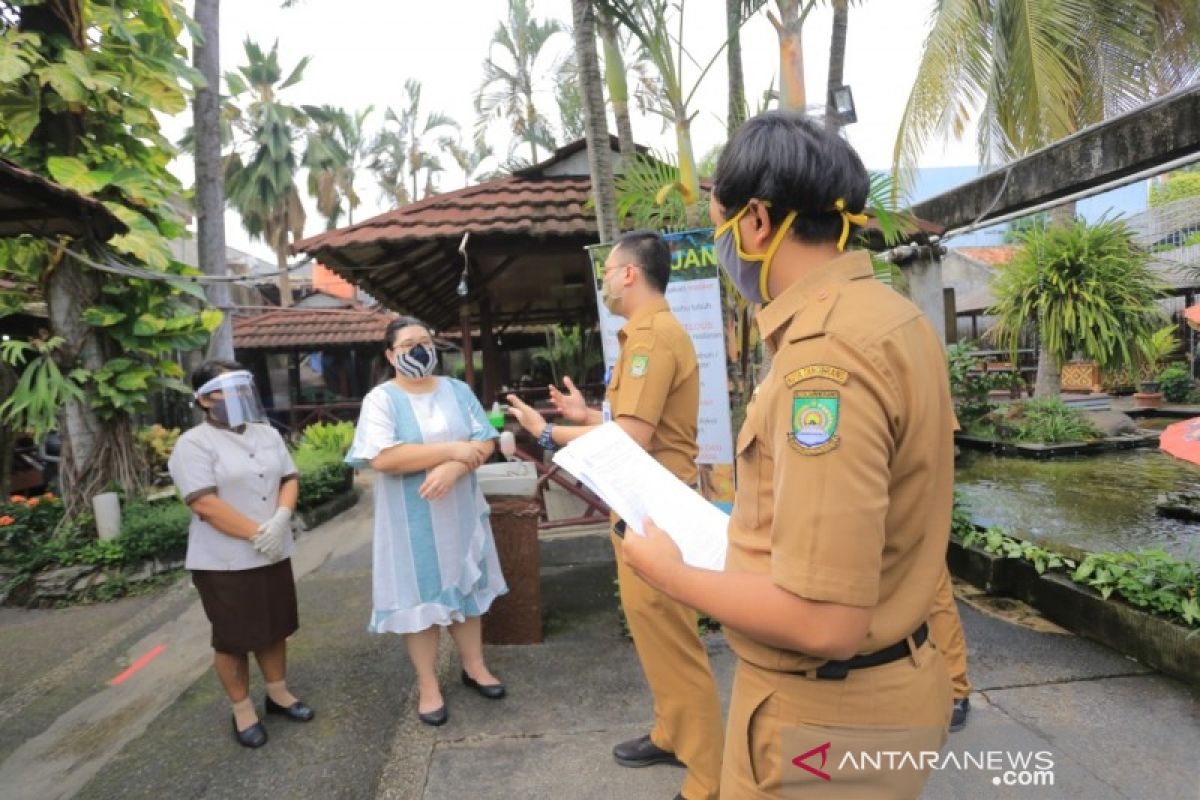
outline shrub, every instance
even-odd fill
[[[38,552],[61,521],[64,511],[63,503],[50,492],[42,495],[31,497],[12,495],[4,502],[0,502],[0,563],[19,567],[35,559]]]
[[[353,469],[337,460],[325,463],[310,470],[301,469],[299,496],[297,506],[298,511],[306,511],[349,491],[352,487]]]
[[[997,429],[1008,433],[1007,437],[1017,441],[1049,444],[1094,439],[1100,436],[1099,432],[1078,410],[1068,407],[1058,398],[1045,398],[1011,404],[1005,411],[1002,419],[997,425]]]
[[[167,472],[167,462],[180,435],[180,430],[176,428],[166,428],[158,424],[138,430],[136,438],[146,463],[155,475]]]
[[[1186,170],[1169,173],[1162,183],[1152,186],[1149,203],[1152,208],[1161,206],[1188,197],[1200,196],[1200,172],[1192,170]]]
[[[1187,400],[1193,388],[1193,382],[1187,368],[1179,365],[1173,365],[1162,371],[1159,376],[1162,392],[1167,401],[1173,403],[1181,403]]]

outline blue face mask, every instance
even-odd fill
[[[789,212],[778,229],[766,252],[762,254],[748,254],[742,249],[738,223],[748,210],[748,205],[714,231],[714,244],[718,262],[728,275],[740,294],[750,303],[764,304],[771,299],[768,286],[769,268],[773,257],[796,216],[796,211]]]
[[[413,379],[419,379],[431,375],[437,363],[437,357],[435,349],[425,344],[418,344],[406,352],[396,354],[394,364],[397,370],[406,377]]]

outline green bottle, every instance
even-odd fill
[[[505,414],[498,401],[494,401],[492,406],[487,415],[490,424],[497,430],[504,430]]]

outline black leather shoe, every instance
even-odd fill
[[[239,730],[237,725],[236,718],[232,718],[232,723],[236,741],[242,746],[250,748],[258,748],[266,744],[268,737],[267,732],[260,720],[244,730]]]
[[[648,734],[638,738],[621,743],[613,748],[613,755],[618,764],[627,767],[642,767],[657,764],[667,764],[680,767],[685,765],[676,758],[674,753],[660,748],[653,744]]]
[[[265,699],[265,709],[268,714],[276,714],[283,715],[294,721],[305,722],[312,720],[315,715],[315,711],[308,705],[298,700],[288,707],[285,707],[275,702],[268,696]]]
[[[963,729],[966,725],[970,707],[969,698],[962,698],[953,700],[951,722],[949,728],[949,732],[957,732]]]
[[[502,683],[486,685],[480,684],[472,678],[471,678],[464,669],[461,676],[463,685],[476,690],[482,696],[489,699],[502,699],[506,694],[506,689]]]
[[[442,706],[432,712],[424,713],[418,713],[418,717],[422,723],[433,726],[440,726],[446,723],[448,719],[448,712],[444,703]]]

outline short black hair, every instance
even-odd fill
[[[398,331],[404,328],[412,326],[419,326],[425,329],[432,337],[434,332],[429,325],[414,317],[402,315],[391,321],[388,325],[385,332],[384,342],[385,348],[389,349],[393,347],[395,338]]]
[[[770,202],[768,213],[773,224],[779,224],[790,211],[798,212],[790,231],[802,240],[815,242],[838,241],[843,229],[843,221],[834,204],[840,199],[844,201],[846,211],[859,214],[864,208],[870,185],[869,176],[858,155],[845,140],[816,121],[793,111],[773,110],[747,120],[723,149],[713,177],[713,196],[722,207],[727,217],[731,217],[753,198]]]
[[[614,245],[613,252],[620,250],[622,254],[639,267],[646,276],[648,283],[659,292],[665,292],[670,277],[671,263],[671,254],[670,247],[657,232],[646,229],[628,232],[621,235]]]
[[[210,359],[201,364],[191,373],[191,382],[193,391],[197,391],[206,383],[224,372],[237,371],[247,369],[236,361],[221,359]]]

